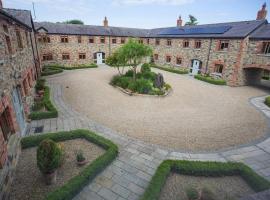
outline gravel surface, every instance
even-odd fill
[[[12,187],[10,192],[11,196],[10,200],[39,200],[43,199],[48,193],[54,190],[65,183],[71,178],[78,174],[82,170],[91,162],[104,153],[105,151],[101,148],[94,144],[87,141],[83,139],[77,139],[61,142],[64,146],[65,155],[65,159],[64,163],[62,167],[58,169],[57,174],[57,183],[49,186],[43,181],[43,177],[41,173],[37,167],[36,160],[36,152],[37,148],[30,148],[23,150],[16,168],[15,177]],[[88,163],[82,167],[78,167],[76,161],[76,157],[75,152],[81,149],[83,151],[84,155]]]
[[[215,200],[224,200],[237,199],[244,196],[254,193],[254,192],[246,183],[242,178],[237,176],[215,177],[198,177],[182,175],[172,173],[168,178],[161,192],[159,200],[188,200],[186,196],[186,192],[185,192],[188,187],[193,187],[199,190],[205,187],[211,190],[214,194]]]
[[[189,76],[180,75],[155,69],[154,71],[160,72],[164,75],[165,81],[171,85],[173,89],[172,93],[166,97],[157,97],[129,96],[125,94],[108,84],[113,75],[117,73],[117,71],[108,67],[101,68],[68,72],[62,75],[52,78],[53,81],[64,86],[64,97],[66,102],[70,104],[78,111],[84,114],[90,118],[121,133],[147,142],[161,145],[172,148],[197,151],[202,150],[216,150],[222,148],[231,147],[236,145],[248,143],[265,135],[267,128],[267,123],[265,117],[253,107],[249,103],[248,98],[266,94],[257,88],[247,87],[239,87],[217,86],[196,80]]]

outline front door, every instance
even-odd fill
[[[200,69],[200,61],[198,60],[193,60],[192,63],[192,67],[191,74],[193,75],[197,75]]]
[[[22,135],[23,137],[25,130],[25,126],[26,128],[25,124],[24,111],[21,99],[19,88],[15,88],[12,92],[12,100],[14,108],[14,110],[16,114],[16,118]]]
[[[102,53],[100,52],[98,53],[96,53],[97,60],[97,64],[102,64],[103,62]]]

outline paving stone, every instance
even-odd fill
[[[92,191],[97,192],[101,189],[102,186],[98,183],[96,182],[94,182],[92,183],[87,187]]]
[[[97,183],[103,187],[110,188],[111,188],[113,184],[112,180],[104,176],[98,176],[96,180],[96,184]]]
[[[139,195],[143,194],[144,190],[144,189],[135,184],[131,182],[130,184],[129,182],[128,188],[133,192],[138,195]]]
[[[118,184],[114,184],[111,189],[113,191],[117,194],[124,198],[127,198],[129,196],[130,192],[130,191]]]
[[[99,190],[98,194],[106,200],[116,200],[119,196],[115,194],[115,193],[110,190],[106,188],[101,188],[103,189]]]

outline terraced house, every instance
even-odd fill
[[[18,137],[25,134],[27,125],[26,121],[33,98],[33,86],[41,71],[41,66],[52,64],[59,64],[67,66],[77,66],[94,62],[98,64],[104,63],[107,57],[130,38],[137,38],[139,42],[150,45],[153,49],[152,61],[159,65],[169,65],[179,68],[188,68],[191,75],[202,73],[207,73],[222,77],[231,86],[241,86],[260,82],[262,70],[270,70],[270,26],[266,19],[266,4],[258,11],[256,20],[191,26],[184,26],[180,16],[177,20],[177,26],[173,27],[150,29],[125,28],[121,27],[110,27],[106,16],[102,26],[79,25],[45,22],[33,22],[31,11],[3,8],[1,0],[0,1],[0,90],[1,94],[0,115],[0,199],[5,199],[12,180],[13,170],[16,164],[18,152]]]

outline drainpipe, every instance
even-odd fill
[[[109,34],[109,57],[111,54],[111,36]]]
[[[208,71],[209,57],[210,59],[211,48],[213,39],[211,37],[210,42],[207,58],[206,65],[205,73],[209,72]]]

